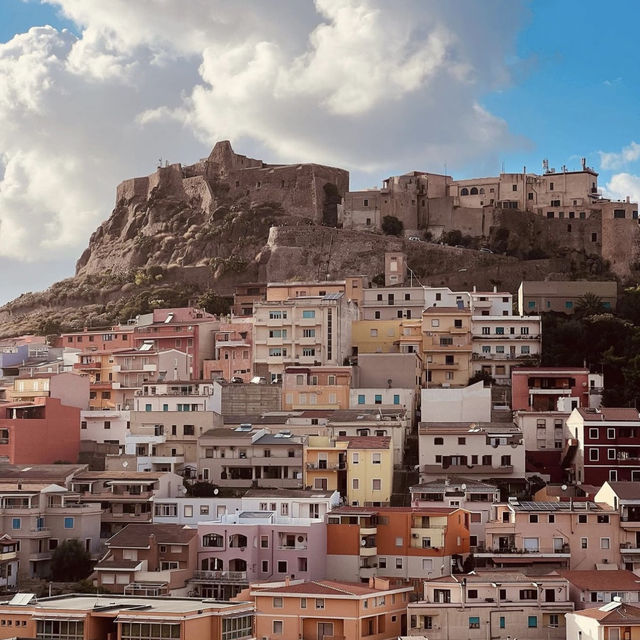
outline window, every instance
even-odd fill
[[[375,464],[381,464],[381,453],[373,453],[372,456],[372,463]]]
[[[84,636],[84,621],[60,620],[53,619],[51,620],[36,620],[37,628],[36,637],[49,640],[57,639],[66,640],[81,640]],[[175,627],[178,633],[176,636],[172,628],[171,633],[167,630],[163,638],[179,638],[180,624],[173,625],[158,625],[158,627]],[[155,635],[150,633],[134,637],[141,638],[149,638],[155,640],[160,640],[159,630]],[[122,638],[129,640],[135,636],[125,636],[125,626],[137,626],[123,624]],[[152,625],[141,625],[150,627]]]
[[[619,219],[624,219],[625,217],[625,210],[623,209],[615,209],[614,212],[614,218]]]
[[[530,514],[529,517],[529,522],[532,523],[538,523],[538,514]]]
[[[354,464],[358,464],[359,462],[359,453],[357,452],[353,452],[352,455],[352,463]]]
[[[65,517],[64,520],[64,528],[67,529],[73,529],[74,527],[74,517]]]
[[[393,397],[393,404],[395,405],[399,405],[400,403],[400,395],[398,394],[394,394]]]
[[[263,548],[269,548],[269,536],[263,535],[261,536],[260,537],[260,547]]]
[[[303,310],[302,315],[302,317],[307,319],[311,319],[315,318],[315,310]]]
[[[358,394],[358,404],[364,405],[365,403],[365,395],[363,394]]]
[[[377,404],[382,404],[382,395],[380,394],[375,394],[374,399],[374,403]]]
[[[535,616],[528,616],[528,628],[537,628],[538,624],[537,616],[533,615]]]
[[[315,348],[303,348],[302,352],[303,356],[305,356],[310,357],[315,356],[316,351]]]
[[[402,569],[403,567],[403,558],[399,557],[397,557],[395,561],[395,568],[398,569]]]
[[[589,451],[589,460],[592,461],[598,461],[599,459],[599,450],[596,448],[590,448]]]
[[[614,428],[608,428],[607,431],[607,438],[610,439],[615,439],[616,432]]]
[[[457,328],[462,328],[462,320],[460,319],[454,319],[454,327]]]
[[[12,529],[16,530],[21,528],[21,518],[13,518],[12,521]]]
[[[538,596],[537,589],[521,589],[519,593],[520,597],[520,600],[536,600]]]
[[[600,548],[606,550],[610,549],[610,539],[607,537],[603,537],[605,538],[600,538]]]
[[[553,628],[557,628],[559,625],[559,615],[557,614],[549,614],[549,626]]]
[[[403,538],[401,537],[396,537],[395,540],[395,546],[398,547],[402,547],[403,545]]]
[[[616,458],[616,451],[617,450],[609,448],[611,449],[607,449],[607,459],[610,460],[615,460]]]
[[[435,438],[434,439],[434,445],[443,445],[444,443],[444,439],[441,437],[437,437]]]
[[[287,562],[285,561],[278,561],[277,566],[277,572],[280,573],[287,573]]]
[[[482,327],[482,335],[490,335],[490,327]]]
[[[251,614],[238,617],[222,618],[222,635],[221,640],[234,640],[242,638],[251,637],[252,633],[254,616]],[[153,636],[135,636],[135,638],[125,638],[123,634],[122,640],[138,640],[138,638],[150,638]],[[176,624],[178,635],[170,636],[173,638],[180,638],[180,625]],[[163,638],[169,637],[163,634]]]
[[[479,629],[480,627],[480,618],[477,616],[470,616],[469,619],[469,629]]]
[[[505,333],[504,327],[496,327],[496,335],[504,335]]]
[[[184,512],[184,517],[189,518],[193,517],[193,505],[184,505],[183,514]]]
[[[183,427],[183,435],[186,436],[193,436],[195,433],[195,429],[194,425],[186,425],[186,423]]]
[[[588,540],[586,537],[582,537],[581,540],[581,549],[587,549],[588,547]]]
[[[432,319],[431,322],[431,326],[434,327],[439,327],[439,319]]]
[[[378,330],[376,329],[370,329],[370,337],[377,337],[378,335]]]
[[[318,609],[324,609],[325,607],[325,600],[322,598],[316,598],[315,601],[315,608]]]
[[[381,491],[381,479],[372,479],[372,490],[375,491]]]
[[[590,428],[589,431],[589,438],[592,439],[598,439],[599,435],[599,429],[597,428]]]
[[[301,609],[306,609],[307,607],[307,599],[305,598],[300,598],[300,602],[299,605]]]
[[[279,620],[273,620],[272,630],[273,628],[273,634],[277,635],[281,635],[283,632],[283,621]]]
[[[357,478],[352,478],[352,489],[355,490],[359,490],[359,479]]]
[[[283,598],[281,597],[273,597],[273,608],[283,608]]]

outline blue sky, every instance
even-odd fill
[[[600,174],[599,184],[610,196],[640,198],[640,138],[637,132],[639,94],[636,34],[640,4],[625,0],[605,6],[593,0],[361,0],[339,5],[337,0],[241,0],[90,0],[0,0],[0,303],[70,275],[91,234],[112,210],[116,185],[125,178],[153,172],[158,157],[186,164],[206,155],[216,139],[231,139],[237,151],[271,162],[314,161],[350,169],[352,189],[379,185],[384,177],[415,169],[449,173],[457,178],[497,174],[500,170],[540,172],[543,157],[555,168],[578,169],[582,155]]]

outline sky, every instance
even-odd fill
[[[70,276],[93,231],[112,212],[116,185],[125,178],[152,173],[160,160],[188,164],[207,155],[217,139],[231,139],[235,151],[270,162],[310,161],[348,168],[353,190],[380,185],[383,178],[413,170],[446,172],[456,178],[495,175],[503,170],[541,172],[545,157],[556,170],[579,168],[582,156],[600,174],[599,186],[608,197],[640,199],[639,56],[635,34],[640,8],[636,0],[619,0],[606,6],[590,0],[245,0],[0,0],[0,303]]]

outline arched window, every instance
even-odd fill
[[[247,571],[247,562],[243,559],[235,558],[229,561],[229,571]]]
[[[479,190],[479,194],[484,194],[485,192],[484,188],[481,187]]]
[[[211,547],[222,548],[224,545],[224,541],[222,536],[218,534],[213,533],[207,534],[203,536],[203,547]]]
[[[241,534],[234,534],[230,536],[230,547],[247,547],[247,537]]]
[[[460,194],[461,196],[465,196],[469,195],[469,192],[467,188],[465,187],[466,188],[462,188]]]
[[[201,571],[223,571],[223,559],[216,557],[213,558],[205,558],[201,560]]]
[[[478,195],[478,188],[476,187],[472,187],[470,191],[470,194],[473,195]]]

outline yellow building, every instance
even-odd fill
[[[79,361],[73,365],[74,372],[89,376],[91,386],[90,391],[90,408],[93,410],[108,410],[116,408],[116,403],[112,393],[112,383],[114,375],[114,360],[112,351],[99,351],[94,348],[78,354]]]
[[[398,342],[401,336],[402,319],[396,320],[364,320],[353,322],[351,335],[354,352],[358,354],[363,353],[393,353],[398,352]]]
[[[359,436],[349,437],[343,436],[333,440],[325,436],[309,436],[304,452],[305,486],[323,490],[337,490],[351,506],[384,506],[390,504],[393,478],[393,451],[390,436]]]
[[[466,386],[471,375],[471,360],[472,348],[471,325],[471,312],[466,309],[461,309],[454,307],[432,307],[423,311],[422,322],[423,348],[423,365],[425,369],[427,384],[435,386]]]

